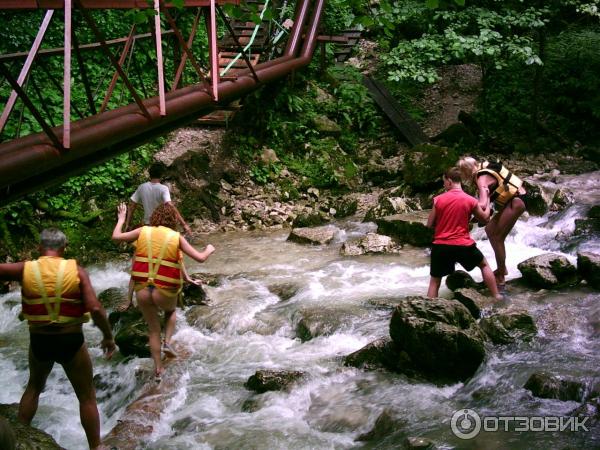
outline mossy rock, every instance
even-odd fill
[[[441,177],[446,170],[456,164],[458,160],[458,154],[456,150],[445,147],[428,144],[421,144],[413,148],[411,152],[406,154],[404,160],[404,167],[403,174],[404,182],[412,188],[416,192],[433,190],[442,184]]]

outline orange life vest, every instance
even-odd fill
[[[515,175],[499,162],[489,162],[485,161],[478,166],[477,177],[485,174],[490,175],[496,179],[497,183],[496,189],[490,193],[490,200],[496,204],[498,210],[502,209],[513,198],[518,194],[519,188],[523,185],[523,181]]]
[[[135,283],[135,289],[139,290],[150,285],[160,289],[164,293],[168,295],[175,295],[180,293],[183,284],[181,266],[181,253],[179,249],[179,233],[169,228],[161,226],[159,227],[143,226],[135,244],[136,248],[131,275]]]
[[[28,320],[30,327],[50,325],[67,326],[86,322],[90,319],[81,298],[80,283],[76,261],[72,259],[67,260],[61,257],[47,256],[42,256],[38,260],[25,262],[22,281],[22,312],[20,317]]]

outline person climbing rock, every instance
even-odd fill
[[[505,288],[505,277],[508,273],[506,266],[506,257],[505,240],[520,216],[526,211],[527,203],[527,195],[522,181],[499,162],[490,162],[486,161],[479,163],[472,157],[465,157],[460,159],[458,164],[464,182],[476,184],[478,192],[479,205],[483,208],[486,204],[493,202],[497,211],[486,226],[485,230],[495,255],[497,267],[494,273],[498,287],[502,292]]]
[[[131,275],[138,305],[148,326],[148,332],[151,355],[155,366],[155,381],[160,382],[163,371],[161,356],[161,349],[166,356],[175,357],[176,353],[171,346],[171,339],[176,325],[176,304],[182,289],[184,273],[182,265],[182,252],[198,262],[204,262],[216,250],[210,243],[201,253],[192,247],[185,238],[175,230],[178,220],[173,208],[165,203],[157,207],[150,218],[150,225],[123,232],[127,211],[127,206],[123,203],[118,206],[118,219],[111,238],[116,242],[135,242],[135,251]],[[161,328],[159,314],[161,310],[165,313],[165,335],[161,346]]]
[[[452,167],[445,172],[443,176],[444,187],[446,192],[433,198],[434,205],[428,218],[427,226],[434,229],[434,236],[431,253],[430,281],[427,296],[433,298],[438,296],[442,277],[453,273],[457,262],[461,264],[467,271],[473,270],[476,266],[480,268],[484,282],[494,297],[499,300],[503,298],[498,291],[494,275],[486,259],[478,248],[469,233],[469,223],[472,213],[480,222],[487,222],[489,218],[489,202],[482,207],[475,198],[464,192],[461,185],[461,173],[458,167]]]
[[[64,259],[63,255],[67,242],[66,236],[58,229],[46,229],[41,232],[39,250],[41,255],[37,260],[14,263],[0,264],[0,279],[20,281],[22,288],[22,310],[20,318],[28,320],[30,338],[29,361],[29,379],[19,405],[18,420],[29,425],[37,411],[39,398],[55,362],[61,364],[79,400],[80,419],[90,448],[95,449],[100,446],[100,423],[93,380],[92,363],[85,344],[81,326],[91,316],[96,326],[102,331],[103,337],[100,345],[107,359],[111,358],[115,348],[112,332],[103,307],[97,299],[87,272],[73,259]]]

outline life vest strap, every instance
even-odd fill
[[[59,316],[64,277],[65,269],[68,261],[64,259],[60,262],[56,277],[55,286],[55,296],[51,298],[55,301],[50,302],[50,297],[48,297],[46,287],[43,281],[38,259],[32,262],[32,270],[41,295],[41,301],[45,306],[48,313],[48,320],[53,323],[57,321]]]

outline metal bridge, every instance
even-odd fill
[[[41,9],[47,10],[30,51],[0,56],[0,72],[12,90],[0,118],[0,130],[4,129],[18,98],[43,131],[25,136],[2,137],[0,145],[0,205],[65,180],[69,177],[216,110],[227,108],[229,104],[263,85],[277,80],[309,64],[318,41],[326,42],[329,38],[317,36],[326,0],[297,0],[293,19],[286,22],[292,28],[276,30],[271,34],[278,39],[287,33],[287,43],[279,56],[263,62],[252,52],[251,45],[261,24],[248,23],[237,33],[220,6],[227,3],[239,4],[239,0],[184,0],[184,8],[198,8],[186,40],[177,22],[175,6],[162,0],[0,0],[0,10]],[[126,9],[154,9],[153,26],[149,33],[136,33],[136,25],[132,26],[128,36],[107,39],[91,10]],[[54,86],[63,94],[63,124],[55,126],[46,107],[43,94],[35,85],[32,69],[38,66],[48,74],[44,60],[53,56],[63,58],[63,81],[53,79]],[[87,52],[102,52],[113,74],[100,106],[85,64]],[[157,63],[156,82],[152,92],[143,85],[142,77],[134,78],[130,66],[135,69],[136,52],[142,51],[141,40],[153,40],[153,50],[143,49]],[[63,10],[64,24],[64,46],[60,48],[41,48],[42,41],[56,10]],[[71,59],[74,54],[79,77],[85,88],[87,107],[83,110],[71,101],[71,88],[73,81]],[[201,18],[205,21],[208,57],[206,62],[191,51]],[[163,53],[162,39],[171,39],[174,45],[172,65],[177,68],[169,84],[164,70],[166,57]],[[133,101],[126,105],[107,109],[119,79]],[[95,42],[82,44],[77,40],[78,30],[74,12],[95,38]],[[218,17],[228,33],[229,49],[219,49]],[[188,86],[183,86],[183,74],[188,61],[192,68],[196,79]],[[29,79],[38,99],[33,99],[26,87]],[[123,47],[119,58],[113,54],[113,47]],[[22,66],[18,76],[13,74],[15,62]],[[166,30],[161,30],[161,19],[170,27]],[[80,117],[71,121],[72,112]]]

